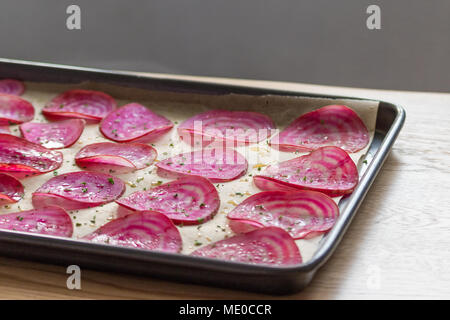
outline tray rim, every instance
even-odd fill
[[[126,71],[118,71],[106,69],[74,66],[59,64],[0,58],[0,64],[7,64],[48,68],[56,70],[74,71],[116,76],[134,77],[138,79],[148,79],[165,82],[170,84],[205,85],[211,88],[220,88],[232,90],[247,90],[251,92],[289,96],[313,97],[335,99],[349,99],[377,101],[381,104],[385,104],[396,112],[395,118],[372,159],[361,177],[357,187],[349,197],[345,210],[340,216],[335,225],[327,234],[309,261],[293,266],[278,266],[250,264],[202,257],[197,257],[176,253],[168,253],[121,247],[83,241],[79,239],[58,237],[8,230],[0,230],[0,241],[6,240],[36,245],[33,240],[40,244],[56,250],[65,249],[69,246],[74,250],[82,250],[86,252],[96,254],[100,253],[109,255],[146,260],[150,261],[157,260],[161,263],[170,263],[176,265],[179,261],[184,260],[184,266],[211,270],[211,266],[216,271],[237,272],[241,274],[286,274],[315,271],[324,264],[337,248],[346,231],[355,215],[388,155],[405,121],[406,115],[405,109],[400,105],[381,100],[347,96],[321,94],[292,90],[274,89],[263,86],[249,86],[233,84],[225,84],[212,80],[194,80],[178,78],[174,75],[168,78],[154,74],[147,75],[140,72]]]

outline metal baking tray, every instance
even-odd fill
[[[374,138],[366,155],[368,163],[360,173],[360,183],[351,195],[341,199],[339,206],[341,213],[334,227],[322,240],[316,252],[310,260],[297,266],[287,267],[279,267],[255,265],[160,252],[153,252],[137,249],[90,243],[70,239],[6,230],[0,231],[0,255],[68,266],[73,264],[86,268],[109,271],[131,273],[197,284],[210,285],[271,294],[285,294],[297,292],[309,284],[317,270],[325,263],[336,249],[387,157],[405,121],[405,112],[402,107],[388,102],[379,101]],[[206,82],[166,79],[129,72],[121,72],[6,59],[0,59],[0,78],[17,78],[25,81],[67,83],[78,83],[84,81],[91,81],[152,90],[175,92],[185,92],[212,95],[230,94],[300,96],[327,98],[353,98],[309,93],[217,84],[213,82]]]

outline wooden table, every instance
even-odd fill
[[[450,298],[450,94],[374,90],[332,87],[302,84],[224,79],[212,79],[227,84],[236,84],[302,91],[379,99],[390,101],[403,105],[406,109],[407,119],[403,130],[390,155],[342,242],[333,256],[318,273],[308,288],[298,294],[282,297],[290,299],[407,298]],[[113,299],[120,298],[171,299],[252,298],[257,299],[274,298],[269,296],[200,286],[190,285],[133,276],[82,270],[82,290],[67,290],[66,285],[67,276],[63,267],[40,264],[0,257],[0,299],[79,299],[92,298]],[[188,79],[207,81],[207,78],[181,77]]]

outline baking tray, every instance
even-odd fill
[[[387,157],[405,121],[405,112],[402,107],[388,102],[379,101],[374,137],[365,157],[369,164],[360,169],[360,182],[352,194],[339,201],[340,215],[335,225],[322,240],[317,250],[311,259],[304,263],[296,266],[282,267],[255,265],[160,252],[152,252],[136,249],[84,242],[76,240],[7,230],[0,231],[0,254],[16,258],[20,258],[68,266],[74,264],[84,268],[131,273],[178,281],[273,294],[285,294],[297,292],[309,284],[317,270],[325,263],[336,249]],[[85,81],[99,82],[159,91],[195,93],[213,95],[230,94],[300,96],[324,98],[357,98],[291,91],[219,84],[212,82],[166,79],[129,72],[122,72],[7,59],[0,59],[0,78],[17,78],[25,81],[67,83],[79,83]]]

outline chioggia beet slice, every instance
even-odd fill
[[[25,91],[25,87],[22,81],[17,80],[13,79],[0,79],[0,93],[13,95],[18,96],[22,95]]]
[[[273,121],[267,116],[257,112],[218,110],[210,110],[190,118],[183,122],[178,128],[178,132],[184,141],[193,145],[200,144],[204,146],[214,141],[230,141],[234,144],[247,144],[259,142],[271,136],[272,132],[275,128]]]
[[[163,160],[156,164],[158,168],[158,174],[163,177],[170,178],[175,178],[187,175],[195,175],[204,177],[208,179],[212,182],[224,182],[233,180],[239,178],[246,172],[248,165],[247,160],[239,153],[232,149],[204,149],[187,153],[180,154],[176,156]]]
[[[136,103],[131,103],[121,107],[108,115],[101,123],[100,128],[102,134],[109,139],[118,142],[152,142],[170,130],[173,126],[172,122],[166,118],[155,113],[143,105]]]
[[[59,175],[51,179],[45,183],[33,193],[32,199],[34,207],[39,208],[44,206],[55,205],[65,208],[67,210],[74,210],[93,207],[105,204],[113,201],[120,197],[125,190],[125,185],[123,181],[116,177],[107,174],[81,171],[82,172],[73,172]]]
[[[181,251],[182,247],[182,241],[181,236],[178,230],[171,220],[161,213],[145,211],[136,213],[111,221],[90,234],[81,239],[101,243],[150,250],[170,252],[177,253]]]
[[[358,182],[358,172],[355,164],[345,151],[337,147],[323,147],[314,151],[307,155],[302,156],[267,167],[265,171],[260,175],[254,176],[254,182],[257,187],[262,190],[269,190],[294,191],[300,189],[319,191],[331,196],[338,196],[350,193],[354,190]]]
[[[8,174],[0,173],[0,205],[11,203],[14,203],[19,201],[23,198],[24,194],[24,188],[20,181]]]
[[[365,125],[356,112],[344,105],[329,105],[303,115],[296,119],[285,129],[271,140],[271,145],[283,151],[311,151],[324,146],[337,146],[349,152],[356,152],[364,148],[369,142],[369,133]]]
[[[10,134],[11,132],[9,127],[9,123],[6,121],[0,121],[0,134],[2,133],[6,134]]]
[[[87,170],[108,173],[115,173],[119,174],[126,173],[145,168],[151,165],[155,160],[157,156],[157,150],[148,145],[137,143],[130,143],[122,144],[107,142],[97,143],[85,146],[76,154],[75,159],[78,166]]]
[[[81,119],[70,119],[48,123],[32,123],[30,122],[20,125],[21,135],[27,140],[34,143],[39,144],[48,149],[58,149],[70,147],[79,139],[84,129],[85,121]]]
[[[31,121],[34,117],[34,113],[35,111],[33,105],[29,102],[20,97],[14,95],[4,94],[0,94],[0,123],[8,123],[19,124],[25,122]]]
[[[49,150],[39,145],[18,137],[6,134],[0,134],[0,172],[7,173],[19,179],[35,175],[46,173],[55,170],[61,166],[63,159],[61,152]]]
[[[0,229],[4,229],[49,235],[65,237],[71,237],[73,232],[73,228],[71,219],[67,212],[62,208],[54,206],[50,206],[37,209],[6,214],[0,214]]]
[[[286,231],[295,239],[300,239],[318,235],[331,229],[335,222],[339,214],[339,210],[335,202],[328,196],[320,192],[299,190],[294,192],[276,191],[269,191],[263,192],[253,195],[246,199],[231,211],[227,216],[230,221],[230,226],[233,231],[237,233],[241,233],[260,228],[270,226],[274,226],[279,227]]]
[[[124,208],[128,209],[129,212],[150,210],[159,212],[165,215],[177,224],[190,225],[203,223],[211,219],[217,212],[220,205],[220,201],[218,193],[213,184],[205,178],[197,176],[188,176],[172,181],[147,191],[137,191],[126,197],[115,201]]]
[[[294,240],[287,232],[280,228],[276,227],[265,227],[246,233],[237,235],[227,239],[216,242],[198,249],[191,253],[191,255],[252,264],[287,265],[302,264],[302,258],[298,248]]]
[[[70,118],[84,119],[93,122],[98,122],[105,117],[105,116],[116,108],[116,102],[112,97],[105,93],[98,91],[77,89],[68,91],[65,92],[51,100],[44,108],[42,112],[49,120],[60,120]]]

